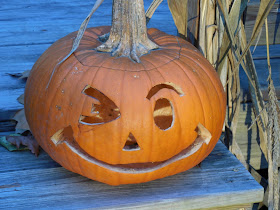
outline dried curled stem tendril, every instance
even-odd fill
[[[88,24],[90,19],[93,14],[98,8],[102,3],[105,0],[97,0],[94,5],[92,9],[89,14],[83,22],[80,27],[76,37],[73,43],[72,49],[71,50],[68,55],[65,56],[60,62],[56,64],[51,74],[50,78],[46,87],[47,90],[49,86],[53,76],[55,72],[57,67],[59,66],[67,59],[72,55],[79,46],[81,40],[83,36]],[[146,13],[147,25],[149,21],[157,8],[161,3],[164,0],[153,0]],[[110,34],[105,34],[104,36],[104,40],[102,41],[106,41],[108,39],[109,35]],[[100,37],[101,39],[103,38],[101,37]]]
[[[47,90],[49,86],[54,73],[55,73],[56,68],[60,65],[73,54],[73,53],[79,46],[81,40],[83,36],[88,24],[90,19],[93,14],[98,8],[102,3],[105,0],[97,0],[94,5],[92,9],[89,14],[83,22],[80,27],[76,37],[73,43],[72,49],[71,50],[68,55],[63,58],[59,63],[57,63],[52,72],[50,78],[46,87]]]

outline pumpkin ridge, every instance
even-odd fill
[[[71,77],[71,73],[73,72],[74,65],[75,67],[78,63],[79,64],[78,60],[73,57],[74,58],[76,62],[72,63],[71,67],[66,68],[69,69],[70,69],[64,77],[64,78],[68,79],[67,78]],[[68,170],[76,171],[72,168],[73,166],[72,161],[67,161],[67,167],[71,169]],[[63,83],[63,82],[62,80],[57,88],[55,93],[54,96],[57,96],[57,94],[61,87]],[[76,83],[79,83],[82,79],[83,81],[83,77],[82,77],[78,80],[76,80]],[[67,153],[67,150],[66,152],[64,147],[63,150],[64,148],[63,152],[64,150],[64,157],[65,155],[68,160],[67,154],[66,156],[65,153]],[[49,115],[48,116],[48,121],[50,118],[50,110],[48,110]],[[67,118],[63,118],[66,120],[64,120],[65,124],[69,119]],[[55,97],[53,97],[52,101],[56,99],[55,98]],[[54,102],[51,102],[51,103],[52,104]],[[81,169],[82,171],[84,170],[82,169]]]
[[[177,39],[173,37],[175,37],[175,36],[167,34],[163,32],[161,33],[154,34],[150,37],[152,37],[156,44],[161,45],[172,44],[172,42],[170,42],[170,39],[173,40]]]
[[[124,97],[123,96],[124,91],[124,82],[121,83],[120,93],[121,91],[120,98]],[[123,103],[125,101],[121,100],[120,101],[119,109],[122,110],[124,106]],[[125,81],[125,77],[127,72],[125,70],[123,73],[122,81]],[[120,135],[121,136],[123,136],[123,131],[121,128]],[[122,160],[121,155],[121,153],[119,153],[119,157],[117,157],[121,160]],[[120,125],[120,127],[123,127],[123,124],[121,120]]]
[[[215,78],[216,73],[213,69],[213,74],[212,74],[208,71],[207,71],[203,69],[208,69],[207,66],[208,65],[203,65],[195,60],[190,58],[192,57],[190,56],[186,55],[182,55],[186,58],[188,58],[192,60],[196,63],[201,71],[199,71],[199,75],[200,74],[202,73],[206,75],[205,77],[209,78],[210,81],[212,86],[216,93],[217,98],[219,98],[220,103],[218,103],[220,107],[220,110],[223,110],[222,105],[223,104],[224,104],[222,100],[223,98],[223,93],[221,92],[224,92],[223,88],[221,88],[215,80],[216,79],[220,81],[221,80],[217,77]],[[216,120],[219,121],[224,119],[219,119],[221,120]],[[209,66],[210,64],[212,68],[212,66],[210,63]],[[219,115],[220,116],[224,114]],[[185,63],[184,60],[183,62]]]
[[[55,94],[51,94],[52,96],[50,100],[48,101],[50,105],[44,106],[46,107],[48,111],[47,112],[43,112],[43,115],[46,115],[47,117],[46,121],[49,121],[51,114],[50,110],[54,107],[52,105],[59,88],[58,87],[55,91]],[[52,151],[51,146],[47,143],[43,145],[46,146],[48,151]],[[48,138],[50,131],[47,130],[47,125],[44,130],[44,134],[45,132],[47,137]],[[52,153],[52,157],[55,157],[55,158],[52,159],[56,159],[56,153]],[[49,71],[45,71],[47,75],[49,75]],[[48,89],[46,94],[49,94],[49,89]],[[65,150],[63,149],[64,157],[65,155]],[[70,71],[69,70],[66,74],[66,75],[69,74]],[[39,98],[41,97],[37,97],[37,100],[41,99]],[[46,142],[43,140],[39,141],[42,142]],[[63,83],[61,81],[59,86]],[[41,87],[43,88],[43,84]],[[43,137],[39,138],[40,139]],[[38,101],[37,102],[38,104]]]
[[[86,97],[83,97],[81,104],[82,104],[81,108],[79,112],[80,113],[82,113],[82,109],[83,111],[85,106]],[[91,82],[92,84],[97,75],[100,70],[100,66],[97,70],[96,68],[95,74],[93,75],[91,80],[93,81]],[[77,132],[77,137],[79,140],[80,136],[80,132]],[[85,81],[84,80],[84,77],[88,75],[83,75],[85,76],[81,78],[80,80]],[[87,131],[89,132],[92,130]],[[81,143],[79,142],[78,142],[79,144]],[[86,83],[85,86],[87,85]],[[81,79],[83,78],[83,80]]]
[[[179,60],[175,60],[174,62],[184,74],[190,82],[194,88],[195,91],[198,98],[199,98],[200,106],[204,114],[203,113],[204,121],[205,122],[199,122],[201,123],[205,123],[206,121],[205,116],[206,116],[204,107],[203,106],[202,100],[199,93],[198,94],[197,88],[194,87],[196,87],[192,80],[190,78],[187,72],[186,72],[188,69],[181,67],[183,66],[179,64],[181,63],[177,63],[179,62],[177,61],[182,62],[181,58],[180,60],[178,59]],[[192,69],[192,67],[187,64],[185,65],[189,67],[189,69]],[[165,56],[167,55],[162,55]]]
[[[116,71],[120,71],[135,72],[150,71],[156,70],[154,69],[156,68],[148,69],[134,70],[118,69],[114,68],[110,68],[102,66],[102,68],[104,68]],[[91,65],[91,66],[83,64],[84,63],[80,62],[76,55],[74,53],[75,58],[78,60],[81,65],[88,67],[99,67],[97,66]],[[171,59],[173,60],[169,60],[169,61],[165,63],[160,66],[156,67],[159,68],[173,61],[178,59],[178,57],[174,57],[174,58]],[[116,58],[118,59],[122,59],[124,57],[118,57],[120,58]],[[143,59],[145,55],[141,57]],[[108,57],[108,59],[113,59],[109,57]],[[101,54],[104,54],[102,51]]]
[[[108,59],[110,58],[106,58],[105,60],[104,58],[104,63],[103,61],[98,70],[98,71],[93,79],[92,78],[91,84],[92,86],[95,82],[94,81],[99,79],[97,79],[98,77],[98,73],[107,75],[104,77],[106,78],[109,73],[108,71],[103,72],[101,69],[103,64],[105,63],[107,59]],[[96,148],[98,147],[94,146],[97,143],[93,140],[95,139],[91,139],[90,141],[89,139],[90,143],[89,148],[93,148],[92,154],[93,152],[93,154],[96,153]],[[101,88],[100,86],[99,88],[103,90],[103,88],[107,86],[107,83],[110,82],[105,80],[102,84]],[[88,145],[88,143],[85,144]]]
[[[95,32],[96,34],[98,37],[110,32],[111,26],[112,25],[109,25],[105,26],[101,26],[91,27],[86,30],[91,29],[91,30],[94,34]],[[98,29],[98,32],[96,32],[94,31]]]
[[[98,52],[92,49],[85,49],[83,50],[77,51],[73,53],[73,54],[77,60],[78,60],[81,65],[88,67],[98,67],[101,65],[87,65],[83,63],[86,61],[80,61],[79,57],[81,56],[83,57],[82,60],[85,59],[85,60],[90,58],[91,62],[93,62],[101,57],[105,57],[104,56],[105,53]],[[78,54],[81,53],[81,55]],[[109,56],[108,58],[110,58]],[[91,58],[92,57],[94,58]]]
[[[161,74],[158,70],[156,66],[149,60],[146,59],[145,61],[149,63],[155,67],[153,68],[154,70],[159,72]],[[149,79],[151,83],[151,89],[154,85],[148,73],[148,71],[146,71],[146,75],[147,74]],[[150,144],[150,148],[154,148],[155,147],[152,145],[156,143],[153,141],[149,141],[151,142]],[[151,159],[152,154],[150,151],[149,155],[149,159]],[[154,106],[153,108],[151,105],[151,113],[153,113]],[[153,130],[154,130],[156,126],[154,122],[153,125]],[[153,137],[154,139],[154,135],[153,133]]]
[[[222,106],[224,103],[223,98],[224,98],[223,94],[224,90],[218,84],[213,77],[215,77],[216,72],[214,71],[213,73],[215,74],[212,74],[205,70],[205,69],[209,69],[207,67],[207,65],[202,65],[190,56],[186,54],[183,54],[183,57],[188,58],[192,60],[198,65],[200,70],[206,74],[206,76],[210,79],[211,83],[211,84],[216,91],[217,98],[219,99],[219,103],[218,103],[220,108],[218,109],[220,110],[224,110]],[[219,121],[224,121],[224,119],[221,119],[221,115],[222,116],[226,113],[222,113],[218,115],[220,119],[217,119],[217,123]],[[210,148],[208,148],[208,150],[213,150]],[[220,78],[216,77],[217,80],[220,80],[218,79]],[[209,62],[209,64],[212,68],[212,66]]]
[[[94,45],[92,44],[99,45],[103,43],[98,39],[98,35],[94,34],[93,35],[90,31],[86,30],[83,36],[83,38],[78,48],[77,47],[77,51],[79,48],[83,48],[82,44],[83,46],[83,44],[87,46],[90,45]]]
[[[149,53],[142,56],[141,57],[142,59],[146,57],[144,56],[150,56],[148,55],[156,56],[151,54],[156,51],[165,51],[163,50],[170,51],[174,51],[174,54],[178,54],[180,59],[180,55],[182,47],[180,42],[178,38],[174,36],[164,33],[164,39],[170,40],[168,39],[172,38],[170,39],[176,39],[176,46],[174,43],[170,44],[170,42],[166,41],[164,42],[165,46],[163,45],[160,46],[160,49],[154,50]],[[156,68],[149,69],[133,70],[120,69],[114,68],[110,68],[111,70],[122,71],[138,72],[145,71],[150,71],[155,69]],[[98,66],[93,65],[88,65],[84,63],[81,61],[80,60],[77,54],[79,52],[85,51],[83,50],[79,50],[81,51],[76,51],[76,53],[73,53],[76,58],[83,66],[96,67]],[[175,57],[165,63],[161,64],[161,66],[157,66],[157,68],[159,68],[164,65],[169,63],[178,58],[177,56],[173,56]],[[104,52],[100,52],[96,50],[93,50],[96,52],[101,54],[100,56],[104,55]],[[171,49],[172,46],[179,47],[179,49]],[[119,57],[117,58],[110,58],[113,59],[121,59],[124,57]],[[157,39],[154,39],[156,44],[158,44]],[[103,65],[103,69],[104,68],[110,69],[108,67],[104,67]],[[81,42],[81,45],[83,45],[83,39]],[[158,37],[162,39],[162,35]],[[164,47],[169,44],[171,46]],[[152,36],[151,36],[152,38],[154,37]],[[88,44],[87,42],[86,46]],[[91,27],[90,29],[92,29]],[[88,48],[87,50],[89,50]],[[130,62],[132,62],[131,60]],[[141,63],[143,63],[142,61]]]
[[[208,89],[205,86],[205,84],[201,78],[201,71],[200,73],[201,68],[199,66],[199,69],[195,68],[197,75],[197,80],[200,81],[200,86],[204,87],[203,88],[202,92],[206,92],[208,93]],[[196,87],[195,90],[200,100],[200,103],[204,114],[204,121],[203,123],[206,124],[209,120],[206,119],[207,114],[204,108],[201,97]],[[211,107],[211,114],[210,116],[214,117],[213,108],[213,104],[210,102],[213,101],[209,98],[209,94],[207,94],[206,94],[209,104]],[[190,79],[185,70],[185,68],[182,68],[182,64],[178,64],[176,61],[175,63],[181,67],[181,68],[185,73],[193,85],[194,85],[194,82]],[[180,60],[180,62],[184,63],[184,65],[189,67],[191,69],[193,68],[187,63],[183,60]],[[212,121],[211,131],[214,128],[213,121],[212,119],[211,123]],[[213,89],[215,89],[217,95],[217,92],[215,86],[212,84],[213,87]],[[195,61],[190,60],[193,62]],[[199,122],[201,123],[203,122]],[[212,83],[212,80],[211,82]]]
[[[216,91],[218,97],[220,102],[219,104],[220,108],[220,110],[224,110],[222,108],[222,104],[224,104],[223,100],[221,99],[223,99],[223,95],[224,89],[220,87],[219,86],[215,81],[214,83],[214,78],[211,78],[214,76],[212,76],[213,74],[210,75],[208,71],[204,70],[203,66],[198,62],[195,60],[191,58],[192,57],[185,54],[183,54],[184,57],[193,60],[193,62],[194,62],[199,66],[200,70],[201,70],[207,75],[210,80],[212,85]],[[217,76],[216,79],[219,79]],[[209,65],[213,66],[210,64],[209,64]],[[208,67],[204,68],[207,69],[207,68]],[[215,74],[217,73],[215,72],[214,72]],[[221,92],[219,90],[220,88]]]
[[[155,42],[161,46],[170,45],[175,45],[179,47],[181,46],[180,41],[179,43],[179,39],[183,41],[184,42],[188,42],[176,36],[167,34],[167,33],[162,32],[163,35],[159,35],[154,38]]]
[[[99,72],[102,67],[102,64],[109,58],[105,58],[98,68],[97,67],[96,71],[91,80],[91,84],[90,84],[91,86],[94,82],[94,81],[96,78]],[[83,105],[82,104],[81,109],[79,113],[81,113],[84,108],[86,99],[86,98],[85,96],[82,103]],[[78,138],[80,138],[80,132],[78,132],[77,137]],[[84,80],[83,76],[80,80],[84,81]],[[91,130],[88,130],[89,133]],[[88,75],[84,75],[84,77],[86,76]],[[84,84],[87,85],[89,84]],[[87,67],[89,68],[91,67]],[[87,69],[89,70],[91,69]],[[94,146],[93,148],[95,148]]]
[[[149,74],[148,71],[144,71],[144,72],[149,80],[149,85],[150,89],[149,87],[150,90],[153,86],[153,83]],[[150,142],[150,148],[152,148],[152,146],[153,142],[151,140]],[[151,113],[153,113],[153,107],[151,106],[150,105]],[[152,155],[150,151],[148,159],[151,159],[151,155]],[[144,62],[141,62],[144,68],[146,68],[144,64],[142,63]],[[154,130],[154,126],[155,126],[153,123],[153,128]]]
[[[155,67],[155,69],[161,76],[165,82],[170,82],[168,81],[167,81],[161,72],[158,67]],[[180,147],[180,146],[178,143],[177,146],[175,150],[175,153],[179,151],[178,147]],[[177,113],[178,116],[178,112],[177,107],[174,107],[174,105],[173,103],[173,108],[175,108],[175,111],[174,113]],[[154,66],[155,66],[154,63],[153,64],[150,60],[146,61],[150,63]],[[173,100],[171,101],[175,101],[173,96],[171,93],[170,95]],[[175,116],[173,116],[173,123],[175,120]],[[179,123],[180,129],[181,127],[181,123]],[[166,63],[164,66],[167,65]],[[176,119],[177,117],[179,121],[179,119],[177,116]],[[181,132],[180,135],[181,137]],[[153,126],[155,126],[154,124]],[[174,153],[173,151],[172,153]],[[153,85],[152,86],[153,88]]]
[[[83,36],[83,38],[86,34],[86,32],[88,32],[95,35],[97,38],[93,38],[98,40],[98,37],[103,35],[109,32],[111,28],[111,26],[100,26],[102,27],[91,27],[87,29],[86,30]],[[95,31],[98,30],[98,32]],[[106,28],[108,27],[108,29]]]
[[[36,76],[36,73],[33,77],[35,77],[36,78],[32,78],[33,71],[34,72],[38,69],[34,68],[37,67],[34,65],[30,73],[30,75],[28,79],[30,80],[33,79],[32,80],[33,84],[35,80],[36,84],[39,78],[40,79],[47,77],[45,76],[48,75],[48,71],[42,71],[37,74]],[[30,94],[30,95],[33,100],[29,100],[30,104],[29,107],[34,107],[34,104],[39,104],[39,97],[38,97],[34,99],[33,95]],[[39,59],[42,57],[42,60],[38,60],[40,61],[40,64],[38,64],[38,67],[41,63],[47,62],[47,58],[50,56],[46,56],[46,58],[45,58],[41,56]],[[31,118],[35,118],[33,117],[35,113],[33,113],[29,110],[25,109],[26,112],[31,112]],[[28,89],[32,89],[31,85],[27,85],[25,86],[30,87],[25,90],[27,92],[30,90]],[[44,89],[41,85],[41,87],[39,86],[38,92],[40,93],[42,89]],[[48,147],[47,144],[48,143],[43,142],[42,143],[44,147]],[[49,46],[48,50],[50,48]],[[44,76],[39,76],[42,75]],[[42,74],[39,74],[40,73]],[[27,115],[28,117],[28,114]]]
[[[179,118],[178,115],[178,110],[176,104],[172,104],[174,110],[173,115],[173,120],[172,120],[174,124],[175,119],[176,120],[178,120],[179,121],[178,125],[179,125],[180,130],[182,129],[180,121],[180,116]],[[168,82],[163,75],[161,71],[157,68],[157,70],[164,80]],[[181,145],[177,143],[177,146],[175,150],[176,151],[180,150],[178,149],[180,146]],[[172,99],[172,101],[177,101],[173,99],[175,98],[174,97],[170,92],[170,95]],[[182,134],[180,131],[180,133],[179,135],[181,139]]]
[[[63,82],[64,81],[61,81],[54,93],[54,95],[52,92],[52,98],[50,100],[50,106],[45,106],[48,107],[49,107],[47,113],[48,113],[47,115],[47,119],[45,120],[50,121],[51,114],[52,112],[50,111],[52,107],[52,105]],[[49,136],[52,136],[52,134],[50,134],[50,131],[46,131],[46,135],[48,139]],[[69,70],[66,74],[64,78],[68,77],[68,75],[73,71]],[[77,63],[77,59],[76,62],[71,63],[71,66],[74,67]],[[65,148],[63,148],[63,149],[64,156],[68,156],[66,154]],[[50,150],[50,147],[47,143],[48,150]],[[71,166],[67,166],[69,167],[73,170],[72,166],[70,165]],[[48,88],[47,93],[49,90]],[[63,65],[59,66],[62,67],[62,66]],[[54,154],[53,154],[54,156],[56,155]],[[67,159],[69,158],[67,157],[66,157]],[[68,160],[67,163],[69,162]],[[64,121],[66,121],[65,119]],[[71,161],[70,162],[71,164]]]
[[[49,59],[51,59],[52,54],[50,53],[45,54],[47,55],[45,59],[43,56],[40,56],[44,58],[38,65],[38,67],[36,66],[35,65],[33,66],[38,68],[33,68],[35,69],[31,71],[30,74],[32,77],[32,73],[36,71],[38,71],[39,66],[44,64],[44,63],[48,62]],[[42,78],[48,78],[45,76],[48,76],[50,72],[49,72],[47,68],[45,71],[41,71],[41,77],[40,75],[36,75],[36,73],[33,80],[36,80],[36,84],[39,80],[42,80]],[[32,104],[39,104],[40,102],[40,98],[38,97],[36,97],[34,98],[38,100],[34,100],[34,103]],[[39,86],[41,89],[36,90],[40,93],[41,93],[43,89],[43,93],[44,92],[44,88],[43,86]],[[43,141],[42,140],[43,145],[49,149],[49,145]],[[46,50],[48,50],[52,47],[50,47]],[[44,129],[44,133],[46,133],[45,131]],[[32,105],[33,107],[35,106],[33,105]],[[33,116],[32,118],[34,118]],[[54,65],[55,67],[55,64]]]

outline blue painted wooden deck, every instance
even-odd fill
[[[8,152],[0,146],[0,209],[13,208],[17,209],[36,208],[62,209],[99,208],[161,208],[190,209],[233,206],[258,202],[262,200],[263,190],[237,160],[226,149],[222,144],[218,143],[214,151],[201,165],[181,174],[144,184],[112,187],[93,181],[68,171],[58,165],[44,152],[37,158],[29,152]],[[19,73],[31,69],[34,63],[49,46],[58,39],[79,28],[81,23],[90,10],[95,1],[89,0],[30,0],[26,1],[14,0],[2,0],[0,7],[0,78],[0,133],[14,131],[14,123],[10,120],[15,112],[24,107],[16,101],[18,96],[24,92],[25,82],[9,75]],[[157,10],[147,27],[155,27],[170,34],[176,35],[177,31],[168,8],[167,1],[164,0]],[[89,27],[111,24],[111,0],[106,0],[92,17]],[[266,54],[264,46],[259,46],[254,54],[257,71],[261,76],[261,87],[266,88]],[[276,86],[279,87],[280,55],[279,45],[271,46],[273,76]],[[247,93],[247,83],[245,79],[241,81],[245,97]],[[146,9],[152,0],[145,0]],[[246,74],[241,73],[244,79]]]
[[[200,167],[196,167],[188,171],[169,177],[141,184],[117,186],[114,187],[90,180],[77,174],[71,172],[61,167],[56,163],[44,152],[37,158],[28,151],[20,152],[7,152],[4,147],[0,147],[0,209],[86,209],[91,208],[108,209],[133,209],[137,208],[144,209],[196,209],[211,208],[215,209],[219,208],[224,209],[229,206],[235,206],[231,209],[238,209],[245,206],[262,201],[263,197],[263,189],[253,178],[250,174],[242,165],[226,148],[220,141],[212,153],[201,163]]]

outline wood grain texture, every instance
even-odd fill
[[[219,142],[214,150],[202,163],[200,167],[196,167],[186,172],[170,177],[142,184],[132,185],[126,185],[114,187],[93,181],[66,170],[55,163],[44,152],[37,158],[28,151],[11,153],[0,147],[1,160],[0,187],[0,195],[1,199],[0,206],[1,209],[13,208],[18,209],[36,208],[57,209],[74,209],[97,208],[108,209],[112,208],[117,209],[133,209],[137,208],[146,209],[168,209],[172,208],[181,209],[190,209],[215,208],[236,205],[242,207],[243,205],[262,201],[263,195],[263,189],[251,176],[234,156]]]
[[[76,0],[64,0],[40,1],[30,0],[25,2],[17,0],[12,2],[5,0],[3,0],[0,11],[1,27],[0,32],[1,46],[29,45],[44,44],[50,44],[62,37],[76,30],[78,30],[82,22],[89,12],[93,5],[93,1],[87,0],[82,1]],[[167,2],[164,1],[158,8],[148,26],[149,27],[155,27],[170,34],[176,34],[176,28],[168,8]],[[107,25],[111,25],[112,5],[112,1],[104,1],[92,17],[88,27]],[[145,8],[147,9],[152,0],[145,0]]]
[[[270,44],[280,44],[280,9],[279,11],[280,2],[276,0],[276,2],[272,8],[267,18],[268,19],[269,37]],[[249,1],[247,11],[245,26],[245,28],[247,40],[249,40],[251,36],[252,31],[254,27],[254,23],[256,19],[260,3],[260,0],[251,0],[253,1]],[[262,32],[258,45],[265,45],[266,43],[265,28],[263,25]],[[256,42],[255,40],[254,45]]]
[[[267,83],[268,73],[267,61],[266,57],[267,55],[266,46],[257,46],[254,52],[255,53],[252,53],[260,85],[260,87],[263,92],[267,92],[268,82]],[[280,45],[270,45],[271,66],[272,70],[272,78],[274,81],[274,83],[276,90],[280,90]],[[240,71],[240,83],[242,91],[242,101],[245,102],[251,101],[250,98],[249,90],[248,85],[248,80],[246,75],[242,68]],[[255,47],[251,47],[251,51],[253,51]]]
[[[267,168],[268,166],[267,162],[262,152],[261,152],[259,144],[260,144],[260,137],[258,134],[257,126],[255,123],[250,130],[248,130],[255,118],[253,111],[253,108],[251,103],[247,104],[241,104],[241,109],[239,114],[237,130],[236,135],[236,141],[237,141],[246,161],[247,162],[255,169],[257,170]]]
[[[206,210],[252,210],[252,206],[254,205],[251,204],[244,204],[240,205],[236,205],[223,207],[218,207],[203,209]]]
[[[92,0],[77,1],[79,0],[53,0],[49,1],[43,0],[39,1],[31,0],[27,1],[13,0],[15,1],[1,0],[0,17],[1,22],[0,35],[0,59],[1,63],[0,68],[0,132],[14,131],[15,121],[11,120],[16,111],[24,107],[15,100],[24,92],[25,81],[9,76],[8,73],[19,73],[31,69],[34,63],[39,57],[53,42],[71,32],[77,30],[93,5]],[[240,120],[239,140],[243,151],[247,154],[247,150],[252,152],[248,155],[253,166],[262,168],[267,166],[266,165],[257,146],[257,130],[253,127],[251,141],[247,136],[245,127],[248,127],[248,120],[245,125],[245,116],[249,115],[244,107],[241,114],[242,118]],[[156,27],[165,32],[176,35],[177,31],[170,12],[168,8],[167,1],[163,1],[156,11],[149,23],[148,27]],[[266,89],[267,85],[267,66],[265,46],[258,46],[253,54],[262,89]],[[111,5],[112,1],[105,1],[96,12],[89,23],[89,27],[103,25],[111,25]],[[271,45],[270,49],[272,68],[272,77],[277,88],[280,89],[280,45]],[[248,84],[245,73],[241,70],[241,84],[243,91],[243,102],[250,101],[248,90]],[[248,13],[253,15],[253,11],[257,12],[256,8],[260,0],[251,0]],[[278,18],[279,23],[279,9],[277,14],[274,8],[269,17]],[[153,0],[144,0],[146,10]],[[277,24],[269,27],[270,30],[277,27],[277,34],[280,30]],[[252,27],[247,20],[246,29],[251,31]],[[250,21],[252,23],[254,17],[249,15]],[[248,141],[252,142],[247,146]],[[271,42],[274,39],[270,37]],[[279,34],[276,38],[280,38]],[[272,31],[271,36],[274,36]],[[279,7],[279,1],[277,1]]]

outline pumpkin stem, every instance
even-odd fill
[[[111,52],[112,56],[116,56],[118,57],[123,56],[131,58],[134,61],[140,63],[139,57],[145,54],[149,53],[150,50],[157,49],[159,45],[157,45],[148,38],[146,24],[146,20],[143,2],[143,0],[113,0],[113,8],[112,27],[110,33],[109,38],[105,37],[106,42],[98,47],[97,48],[98,51],[107,52]]]

